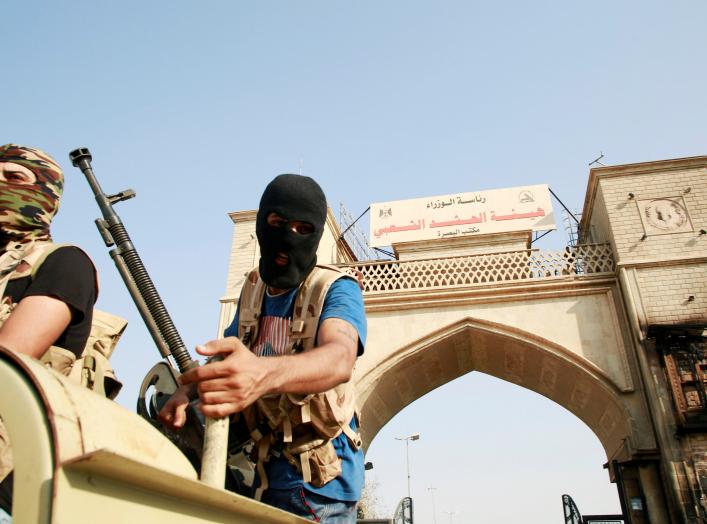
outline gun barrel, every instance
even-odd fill
[[[80,148],[69,153],[72,164],[80,169],[85,176],[93,192],[105,220],[106,226],[116,246],[115,253],[111,253],[117,266],[119,266],[118,258],[122,258],[137,289],[140,297],[147,309],[159,331],[159,336],[165,341],[171,354],[176,360],[179,370],[183,372],[197,365],[191,358],[177,330],[129,236],[127,231],[120,218],[113,209],[110,199],[102,190],[96,178],[91,165],[92,156],[87,148]],[[136,303],[138,309],[142,311],[142,304]],[[145,322],[150,330],[150,322]],[[155,339],[157,334],[151,333]]]
[[[91,165],[92,157],[88,148],[79,148],[70,153],[71,163],[83,172],[93,192],[105,220],[98,229],[117,246],[110,253],[134,300],[148,328],[160,351],[164,356],[165,346],[159,342],[164,340],[181,373],[198,365],[196,361],[192,360],[184,344],[126,230],[120,218],[113,209],[112,203],[135,196],[127,191],[110,197],[103,192],[96,178]],[[228,441],[228,417],[217,419],[207,418],[204,434],[204,454],[201,469],[201,477],[204,482],[219,488],[223,487],[226,470],[226,453]]]

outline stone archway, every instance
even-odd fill
[[[564,407],[581,419],[596,435],[602,444],[608,458],[621,458],[630,452],[635,429],[632,423],[631,404],[602,370],[559,345],[530,333],[494,322],[467,317],[431,333],[389,354],[388,358],[363,376],[357,377],[357,386],[364,425],[363,434],[365,445],[370,443],[378,432],[392,417],[415,400],[435,389],[471,371],[479,371],[513,383],[543,395]]]

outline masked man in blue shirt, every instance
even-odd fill
[[[224,333],[225,337],[196,348],[204,356],[222,355],[224,359],[189,371],[180,378],[181,387],[164,408],[160,418],[173,430],[184,425],[187,402],[198,394],[204,416],[220,417],[241,413],[252,431],[265,425],[270,428],[255,444],[259,488],[255,494],[266,503],[319,522],[355,523],[356,507],[363,484],[363,459],[353,387],[351,379],[356,358],[363,353],[366,335],[366,321],[361,291],[356,280],[333,267],[316,265],[316,252],[325,227],[327,208],[325,196],[318,184],[309,177],[287,174],[273,179],[262,194],[256,221],[256,232],[261,254],[258,268],[250,274],[243,288],[234,320]]]

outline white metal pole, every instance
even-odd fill
[[[408,497],[411,498],[410,475],[409,454],[409,438],[406,438],[406,453],[407,475],[407,485]]]
[[[408,498],[411,498],[411,480],[409,454],[409,444],[410,440],[417,440],[421,437],[418,433],[404,437],[395,437],[396,440],[404,440],[406,444],[406,459],[407,481],[407,494]]]

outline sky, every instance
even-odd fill
[[[91,149],[94,169],[106,193],[134,188],[138,198],[115,205],[188,348],[217,336],[219,298],[224,297],[232,228],[227,212],[255,209],[265,184],[280,172],[300,172],[319,180],[337,217],[340,202],[357,217],[370,203],[545,183],[573,210],[582,210],[590,162],[603,153],[604,164],[620,164],[707,154],[705,2],[701,0],[568,2],[388,1],[225,1],[117,2],[29,0],[3,3],[0,141],[38,146],[58,158],[66,173],[65,195],[52,229],[56,241],[80,244],[95,260],[102,281],[98,307],[130,319],[130,325],[112,361],[126,384],[117,401],[134,410],[138,384],[159,356],[92,223],[100,214],[82,174],[68,162],[68,152],[80,146]],[[398,414],[372,442],[366,458],[375,465],[366,475],[379,500],[380,515],[390,515],[407,491],[405,445],[394,438],[419,433],[409,450],[416,523],[562,522],[561,494],[570,493],[583,513],[614,513],[619,509],[616,491],[602,466],[607,459],[596,437],[579,419],[545,398],[494,378],[472,372],[420,399]],[[541,249],[562,249],[567,239],[559,229],[536,244]]]

